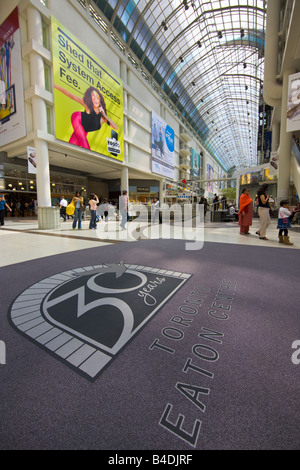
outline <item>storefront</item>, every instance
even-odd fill
[[[129,199],[132,204],[142,204],[148,206],[150,206],[155,198],[159,198],[159,182],[157,181],[142,180],[140,181],[130,180],[129,185]]]
[[[197,200],[197,197],[195,193],[190,186],[186,186],[184,187],[180,185],[170,184],[166,184],[165,193],[165,200],[164,202],[171,206],[176,203],[181,205],[186,204],[191,204],[195,201],[195,197]]]
[[[12,215],[32,216],[37,214],[37,200],[36,175],[28,173],[27,167],[21,165],[6,163],[1,164],[1,192],[5,194],[5,198],[9,205],[22,209],[17,211]],[[71,199],[77,190],[81,191],[84,197],[87,197],[87,186],[88,182],[86,177],[74,175],[60,171],[50,171],[50,185],[52,206],[58,205],[62,195],[67,199]],[[32,204],[34,208],[32,211]]]

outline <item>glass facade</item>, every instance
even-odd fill
[[[97,0],[93,2],[112,25],[146,70],[148,81],[154,81],[160,86],[176,110],[178,110],[202,140],[206,147],[226,171],[233,167],[242,168],[257,165],[258,118],[258,110],[264,70],[264,38],[266,15],[266,6],[264,0],[212,0],[204,2],[172,0],[151,1],[139,0]]]

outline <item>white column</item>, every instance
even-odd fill
[[[159,185],[159,198],[160,204],[161,206],[164,202],[164,192],[163,190],[164,180],[160,180]]]
[[[272,128],[272,138],[271,147],[271,151],[277,151],[279,146],[280,127],[280,123],[276,122],[277,123],[273,123]]]
[[[123,83],[127,83],[127,68],[126,64],[122,61],[121,62],[120,68],[121,78],[123,82]],[[123,119],[123,130],[124,138],[126,135],[127,137],[129,132],[128,127],[128,121],[127,116],[128,115],[124,114]],[[123,107],[126,112],[129,108],[128,103],[128,97],[127,90],[123,88]],[[129,159],[129,147],[128,142],[124,140],[124,162],[127,162]]]
[[[278,58],[278,35],[280,27],[280,14],[281,0],[272,0],[267,3],[266,32],[265,33],[265,56],[264,73],[263,94],[265,102],[269,105],[274,107],[278,107],[281,105],[282,87],[277,81],[276,77],[278,72],[277,70]]]
[[[47,207],[51,207],[50,181],[49,163],[48,154],[48,146],[47,142],[40,139],[35,139],[34,146],[36,151],[37,159],[36,177],[38,204],[38,208]]]
[[[120,68],[120,70],[121,78],[123,82],[127,83],[127,66],[125,62],[121,61]]]
[[[208,178],[207,171],[207,154],[205,150],[203,150],[203,161],[202,174],[201,178],[202,180],[206,180]],[[200,184],[202,188],[204,191],[203,195],[205,196],[207,191],[207,182],[201,182]]]
[[[290,180],[291,160],[292,134],[286,131],[286,107],[288,100],[288,89],[289,75],[295,73],[295,70],[288,70],[284,72],[283,79],[283,88],[282,99],[281,118],[280,141],[279,160],[278,177],[277,198],[280,200],[284,199],[288,199],[289,195]]]
[[[37,136],[34,141],[34,145],[36,152],[37,171],[36,175],[38,210],[38,220],[39,228],[57,228],[58,223],[56,211],[51,206],[50,177],[48,147],[48,143]],[[33,127],[37,134],[40,131],[47,132],[47,125],[46,104],[43,99],[36,95],[31,98],[32,100]],[[43,89],[45,88],[44,61],[42,57],[35,52],[31,52],[29,57],[30,63],[30,75],[31,85]],[[34,40],[41,45],[43,44],[42,28],[42,21],[40,13],[32,7],[27,8],[28,30],[28,40]]]
[[[128,167],[124,167],[122,168],[121,177],[121,194],[123,190],[126,190],[129,194],[129,190],[128,173]]]

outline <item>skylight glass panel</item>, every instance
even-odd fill
[[[109,11],[118,7],[118,16],[136,42],[143,51],[141,59],[147,66],[172,101],[175,111],[177,106],[189,122],[193,124],[195,132],[203,139],[205,144],[225,166],[230,162],[230,166],[253,162],[256,156],[258,125],[258,111],[264,64],[263,55],[265,19],[266,15],[264,0],[187,0],[187,9],[181,0],[119,0],[101,0],[101,8],[105,14],[106,5],[110,5]],[[211,122],[214,114],[218,132],[214,131]],[[219,133],[224,141],[228,142],[227,148],[220,143]],[[175,92],[178,96],[174,102]]]

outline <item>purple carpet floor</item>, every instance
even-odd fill
[[[27,449],[170,450],[187,452],[198,450],[295,450],[300,448],[300,366],[299,253],[286,247],[272,248],[212,243],[206,243],[200,251],[186,251],[184,242],[177,240],[146,240],[133,243],[122,243],[44,258],[1,268],[0,342],[0,449]]]

